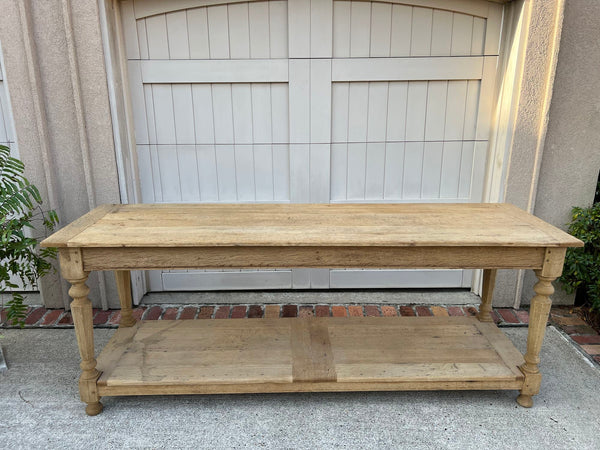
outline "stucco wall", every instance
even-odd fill
[[[563,28],[545,146],[541,166],[534,212],[537,216],[563,229],[570,218],[571,206],[588,206],[592,203],[600,165],[600,2],[588,0],[567,0],[565,7]],[[554,303],[573,303],[572,296],[568,296],[556,285],[557,289],[553,299]],[[524,299],[530,295],[535,278],[532,274],[526,274],[523,293]]]
[[[0,0],[0,35],[6,71],[6,81],[11,99],[18,145],[29,179],[39,187],[47,207],[57,210],[62,226],[71,222],[95,206],[104,203],[116,203],[120,202],[103,51],[96,0],[19,0]],[[42,296],[47,307],[62,307],[68,305],[66,286],[55,272],[41,282]],[[103,275],[92,274],[88,283],[95,306],[107,306],[107,299],[116,299],[116,288],[112,279],[102,280]]]

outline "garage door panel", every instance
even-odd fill
[[[483,55],[486,19],[468,14],[424,7],[385,3],[343,0],[334,2],[333,37],[334,58],[359,57],[396,57],[419,56],[460,56]],[[444,8],[453,7],[445,3]]]
[[[135,121],[141,191],[143,202],[465,202],[481,200],[486,163],[488,133],[497,58],[497,47],[502,8],[484,1],[438,0],[385,1],[307,0],[284,1],[125,0],[121,1]],[[152,290],[188,288],[195,289],[372,287],[463,286],[470,281],[462,272],[405,274],[401,271],[361,271],[296,270],[261,277],[260,271],[173,271],[151,276]]]

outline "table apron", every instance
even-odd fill
[[[81,249],[84,271],[101,270],[164,269],[283,268],[354,268],[403,269],[412,268],[425,269],[429,268],[444,269],[541,269],[544,262],[546,247],[490,247],[474,246],[452,247],[384,247],[362,246],[349,247],[281,246],[243,247],[89,247]]]

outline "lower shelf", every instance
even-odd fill
[[[153,321],[141,322],[130,328],[119,328],[98,358],[98,368],[102,373],[97,383],[100,396],[128,395],[324,391],[521,389],[524,378],[518,366],[524,362],[522,356],[504,334],[493,323],[482,323],[472,317],[362,317],[358,318],[307,318]]]

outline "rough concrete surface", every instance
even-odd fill
[[[557,330],[549,328],[542,352],[543,386],[532,410],[521,408],[515,403],[516,391],[460,392],[423,392],[238,395],[104,398],[104,413],[87,418],[77,393],[78,357],[73,330],[3,330],[1,340],[9,366],[9,371],[0,376],[0,447],[5,448],[274,448],[495,448],[540,448],[585,449],[600,448],[600,436],[598,432],[600,371],[585,360]],[[505,333],[523,350],[527,330],[523,328],[504,328]],[[114,331],[102,329],[95,333],[98,350],[105,344]]]

